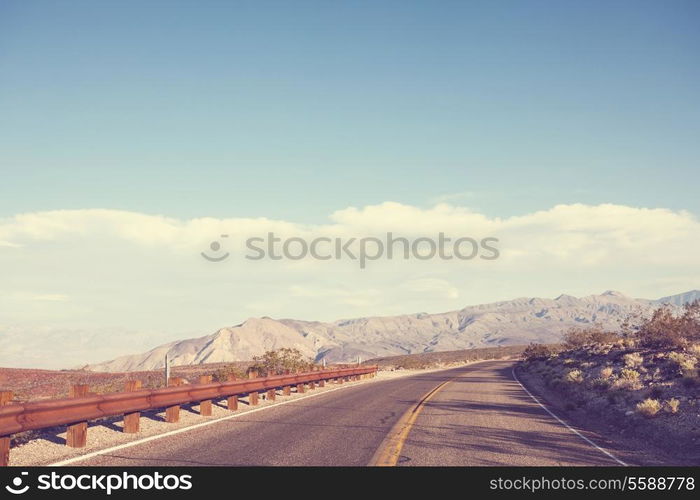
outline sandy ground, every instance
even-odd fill
[[[182,406],[180,413],[180,421],[176,423],[168,423],[164,421],[165,412],[143,412],[140,421],[140,432],[135,434],[126,434],[122,432],[122,418],[118,417],[89,423],[87,447],[78,449],[65,446],[66,431],[65,427],[44,430],[37,438],[13,447],[10,454],[10,466],[52,465],[104,449],[125,444],[161,434],[225,418],[267,406],[272,406],[287,401],[310,397],[320,393],[338,390],[360,384],[364,384],[446,369],[447,366],[429,370],[408,370],[380,371],[374,378],[341,384],[328,384],[323,388],[308,390],[302,394],[294,392],[289,396],[282,396],[278,390],[276,401],[264,400],[262,394],[257,406],[249,406],[246,398],[240,398],[237,411],[231,412],[225,406],[225,401],[214,402],[211,417],[200,416],[198,405]]]

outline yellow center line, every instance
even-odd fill
[[[441,383],[423,396],[416,406],[406,411],[392,428],[380,445],[370,461],[368,466],[395,466],[398,462],[402,449],[409,434],[415,422],[421,411],[428,401],[449,383],[460,377],[455,377]]]

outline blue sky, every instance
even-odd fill
[[[532,2],[201,2],[62,2],[4,1],[0,6],[0,159],[3,181],[0,215],[48,209],[102,207],[176,216],[264,216],[316,223],[332,210],[390,200],[423,206],[448,198],[492,215],[509,216],[571,202],[623,204],[700,211],[697,193],[700,150],[699,33],[700,6],[696,1]]]
[[[455,310],[468,305],[527,296],[587,295],[614,288],[634,297],[656,298],[700,287],[700,197],[696,196],[700,179],[700,4],[696,1],[343,1],[3,1],[0,7],[0,366],[65,367],[100,361],[181,338],[197,336],[259,316],[325,320],[364,316]],[[285,237],[426,236],[499,237],[498,261],[376,261],[363,270],[347,261],[248,262],[242,257],[242,242],[270,231]],[[230,259],[220,264],[207,263],[199,254],[224,232]],[[61,344],[63,355],[57,359],[53,346]]]

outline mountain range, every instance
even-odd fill
[[[324,322],[289,319],[251,318],[238,325],[223,328],[210,335],[167,343],[144,353],[119,357],[111,361],[85,366],[86,370],[114,372],[158,369],[163,367],[166,353],[174,366],[219,362],[246,361],[269,350],[287,347],[295,348],[316,361],[345,362],[375,357],[515,344],[558,342],[564,332],[573,327],[598,324],[607,329],[617,329],[627,318],[648,315],[661,303],[668,303],[675,307],[700,297],[698,290],[655,300],[636,299],[614,291],[581,297],[562,295],[554,299],[542,298],[524,298],[467,307],[454,311],[432,314],[424,313],[379,317],[370,317]]]
[[[688,303],[700,300],[700,290],[693,290],[687,292],[675,295],[660,298],[656,302],[660,303],[673,304],[671,305],[681,306]]]

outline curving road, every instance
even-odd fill
[[[512,361],[488,361],[454,369],[383,381],[365,383],[260,411],[197,429],[90,458],[74,465],[137,465],[160,466],[205,465],[314,465],[363,466],[373,463],[393,436],[393,446],[399,444],[396,455],[397,465],[621,465],[558,421],[528,395],[512,376]],[[445,381],[449,381],[422,403],[424,397]]]

